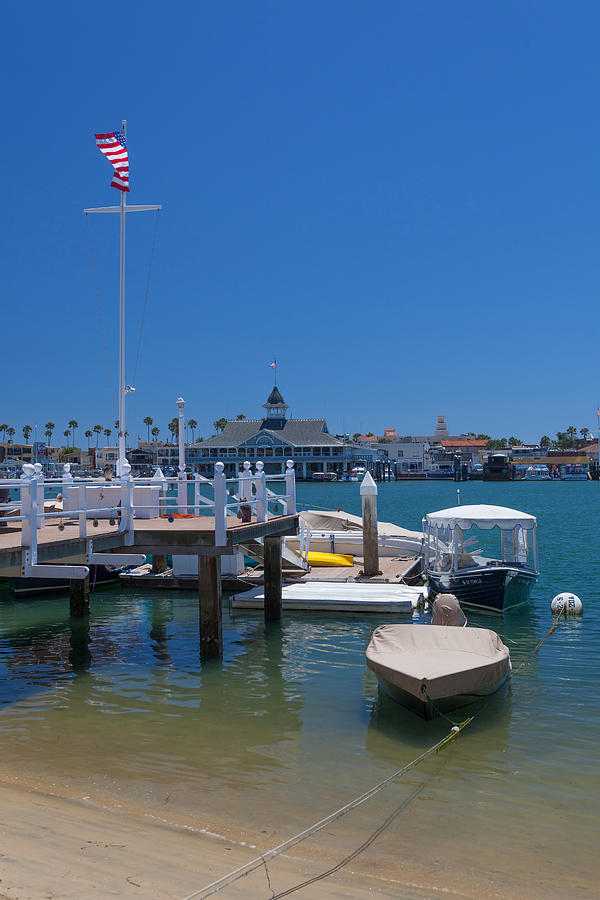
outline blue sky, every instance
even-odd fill
[[[118,13],[98,4],[32,3],[3,10],[4,121],[11,139],[4,147],[2,242],[2,385],[0,418],[17,428],[53,420],[60,436],[72,417],[84,428],[114,423],[115,415],[100,329],[83,207],[118,203],[107,163],[95,146],[93,132],[114,130],[127,118],[133,203],[163,203],[134,396],[127,405],[129,435],[144,434],[143,417],[151,414],[164,437],[179,394],[206,436],[219,416],[257,416],[273,381],[269,363],[278,359],[278,382],[294,417],[326,416],[330,430],[431,433],[438,413],[445,413],[451,433],[470,430],[531,440],[570,426],[596,428],[598,381],[600,82],[597,47],[600,8],[591,2],[415,3],[338,0],[123,4]],[[132,381],[154,224],[153,213],[129,215],[127,242],[127,381]],[[118,218],[97,215],[90,224],[113,371],[116,376],[118,293]]]

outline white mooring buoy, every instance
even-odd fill
[[[582,603],[579,597],[572,593],[568,592],[561,592],[551,601],[551,609],[552,613],[557,614],[561,612],[566,615],[581,615],[583,611]]]

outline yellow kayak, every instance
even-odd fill
[[[350,555],[312,551],[308,551],[308,563],[314,567],[322,567],[333,566],[337,567],[346,566],[352,566],[354,563],[354,557]]]

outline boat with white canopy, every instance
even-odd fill
[[[532,588],[538,577],[537,525],[536,518],[532,515],[505,507],[481,504],[455,507],[428,514],[423,520],[424,542],[424,571],[433,594],[452,593],[458,598],[459,605],[498,612],[526,603]],[[481,544],[481,548],[473,549],[474,543]]]

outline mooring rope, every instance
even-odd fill
[[[268,861],[310,837],[364,803],[393,781],[401,777],[432,755],[454,740],[458,734],[468,726],[475,716],[471,716],[459,725],[453,727],[448,735],[406,765],[339,809],[287,840],[219,879],[199,890],[187,896],[182,900],[192,900],[197,897],[203,900],[264,865]]]
[[[529,661],[546,640],[554,631],[559,620],[564,612],[564,607],[562,607],[553,622],[549,630],[528,655],[513,674],[513,677],[517,675],[521,670]]]
[[[336,811],[298,834],[201,889],[186,896],[183,900],[204,900],[259,868],[264,866],[270,884],[267,862],[305,840],[365,802],[395,780],[399,778],[450,743],[478,716],[493,698],[495,694],[488,696],[477,711],[462,722],[456,723],[438,709],[426,693],[427,699],[431,702],[438,713],[453,726],[448,735],[403,767],[364,793]],[[348,856],[329,869],[280,893],[272,893],[270,900],[279,900],[338,871],[372,844],[376,839],[394,820],[407,805],[423,790],[425,785],[421,785],[392,812],[359,847],[355,848]],[[561,608],[549,630],[533,649],[513,674],[517,675],[553,632],[564,611]]]

